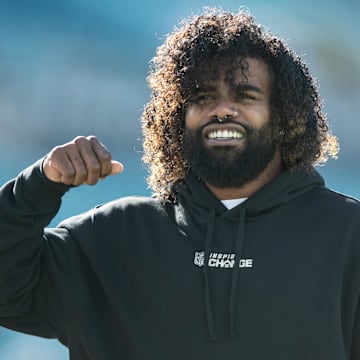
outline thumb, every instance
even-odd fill
[[[113,160],[111,162],[112,168],[110,174],[111,175],[115,175],[121,173],[123,170],[123,164],[117,161]]]

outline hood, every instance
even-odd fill
[[[318,172],[314,170],[308,173],[300,171],[285,171],[264,186],[245,201],[229,211],[221,202],[195,174],[191,172],[187,175],[186,179],[176,186],[176,195],[179,209],[176,220],[180,230],[185,234],[191,226],[191,232],[202,231],[203,236],[204,227],[196,230],[187,218],[194,218],[206,226],[206,232],[205,243],[201,245],[203,249],[204,261],[202,266],[204,283],[204,307],[210,341],[217,341],[218,337],[214,316],[210,274],[208,270],[209,258],[215,233],[216,219],[218,217],[237,222],[237,232],[234,238],[234,249],[235,259],[231,277],[231,284],[229,290],[228,317],[230,340],[235,339],[235,325],[238,282],[240,267],[235,265],[239,263],[242,255],[243,244],[246,240],[244,236],[245,220],[264,216],[273,209],[293,200],[314,188],[324,186],[324,180]],[[195,234],[195,238],[204,238]]]
[[[324,186],[324,181],[321,175],[317,171],[313,170],[308,173],[301,171],[290,171],[286,170],[269,182],[250,197],[243,203],[230,210],[227,209],[202,181],[201,179],[191,172],[187,176],[185,180],[176,187],[176,195],[181,203],[183,199],[187,205],[191,207],[191,211],[196,213],[199,217],[208,217],[210,213],[214,208],[217,216],[225,216],[231,218],[238,218],[243,208],[246,208],[246,217],[252,217],[259,216],[263,213],[282,204],[293,200],[299,196],[318,186]]]

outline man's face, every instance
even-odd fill
[[[247,58],[248,67],[245,78],[240,69],[235,71],[229,81],[224,71],[218,81],[202,83],[191,97],[185,116],[185,130],[184,155],[191,169],[207,183],[217,187],[239,187],[258,177],[274,157],[277,148],[272,138],[272,130],[270,120],[270,102],[271,80],[270,72],[266,63],[254,58]]]

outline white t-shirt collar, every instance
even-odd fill
[[[247,198],[237,198],[239,199],[235,199],[221,200],[222,204],[229,210],[235,207],[243,202],[247,200]]]

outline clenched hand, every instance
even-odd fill
[[[85,137],[80,135],[70,142],[60,146],[55,147],[48,155],[45,159],[43,165],[43,171],[46,177],[50,180],[56,182],[75,186],[83,184],[88,184],[92,185],[97,183],[99,179],[122,172],[124,166],[119,162],[113,161],[110,153],[102,143],[94,136]]]

